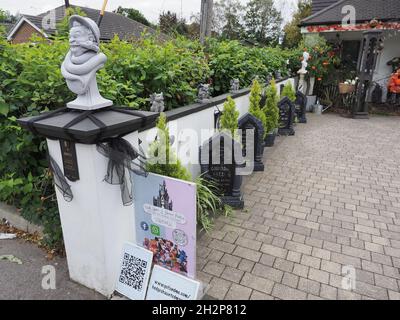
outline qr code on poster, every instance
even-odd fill
[[[119,278],[119,282],[128,286],[129,286],[138,291],[142,290],[148,262],[141,259],[133,256],[127,253],[124,253],[124,257],[122,265],[121,273]]]

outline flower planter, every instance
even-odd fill
[[[339,90],[340,94],[346,94],[353,93],[355,90],[356,86],[351,84],[339,83]]]
[[[267,134],[267,135],[264,140],[264,146],[266,147],[270,147],[274,146],[275,138],[276,138],[276,134],[274,133],[271,133]]]

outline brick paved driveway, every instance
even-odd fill
[[[207,296],[217,299],[400,299],[400,117],[373,117],[369,120],[351,120],[334,115],[310,116],[308,125],[296,125],[296,137],[279,137],[275,147],[266,149],[265,160],[266,170],[246,178],[244,184],[245,210],[236,213],[233,218],[221,218],[217,220],[215,228],[210,234],[201,236],[198,245],[198,277],[209,285]],[[342,289],[342,266],[354,266],[356,273],[356,289],[351,291]]]

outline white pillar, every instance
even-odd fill
[[[80,180],[73,182],[67,180],[71,187],[74,199],[70,202],[65,201],[61,193],[56,189],[58,203],[67,257],[70,278],[74,281],[95,290],[108,297],[113,293],[118,275],[121,251],[124,243],[128,241],[135,243],[135,226],[133,206],[124,206],[121,199],[120,185],[110,185],[104,181],[107,169],[108,160],[96,150],[96,145],[88,145],[76,143],[76,149]],[[47,141],[50,154],[63,171],[63,166],[59,140],[48,140]],[[138,143],[138,134],[135,132],[123,137],[137,149]]]

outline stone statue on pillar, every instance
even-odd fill
[[[301,69],[296,73],[298,73],[300,77],[299,81],[298,90],[304,94],[306,94],[307,90],[307,84],[306,86],[305,76],[308,72],[307,69],[308,65],[308,61],[310,58],[310,54],[306,51],[304,51],[302,59],[302,65]]]
[[[107,58],[100,50],[99,46],[100,42],[100,32],[99,28],[95,22],[89,18],[74,15],[69,18],[70,31],[69,36],[70,49],[62,63],[61,70],[63,76],[66,80],[68,88],[74,93],[78,95],[74,101],[67,103],[68,108],[84,110],[94,110],[114,105],[113,102],[102,97],[99,92],[97,84],[96,75],[97,71],[103,67]]]

